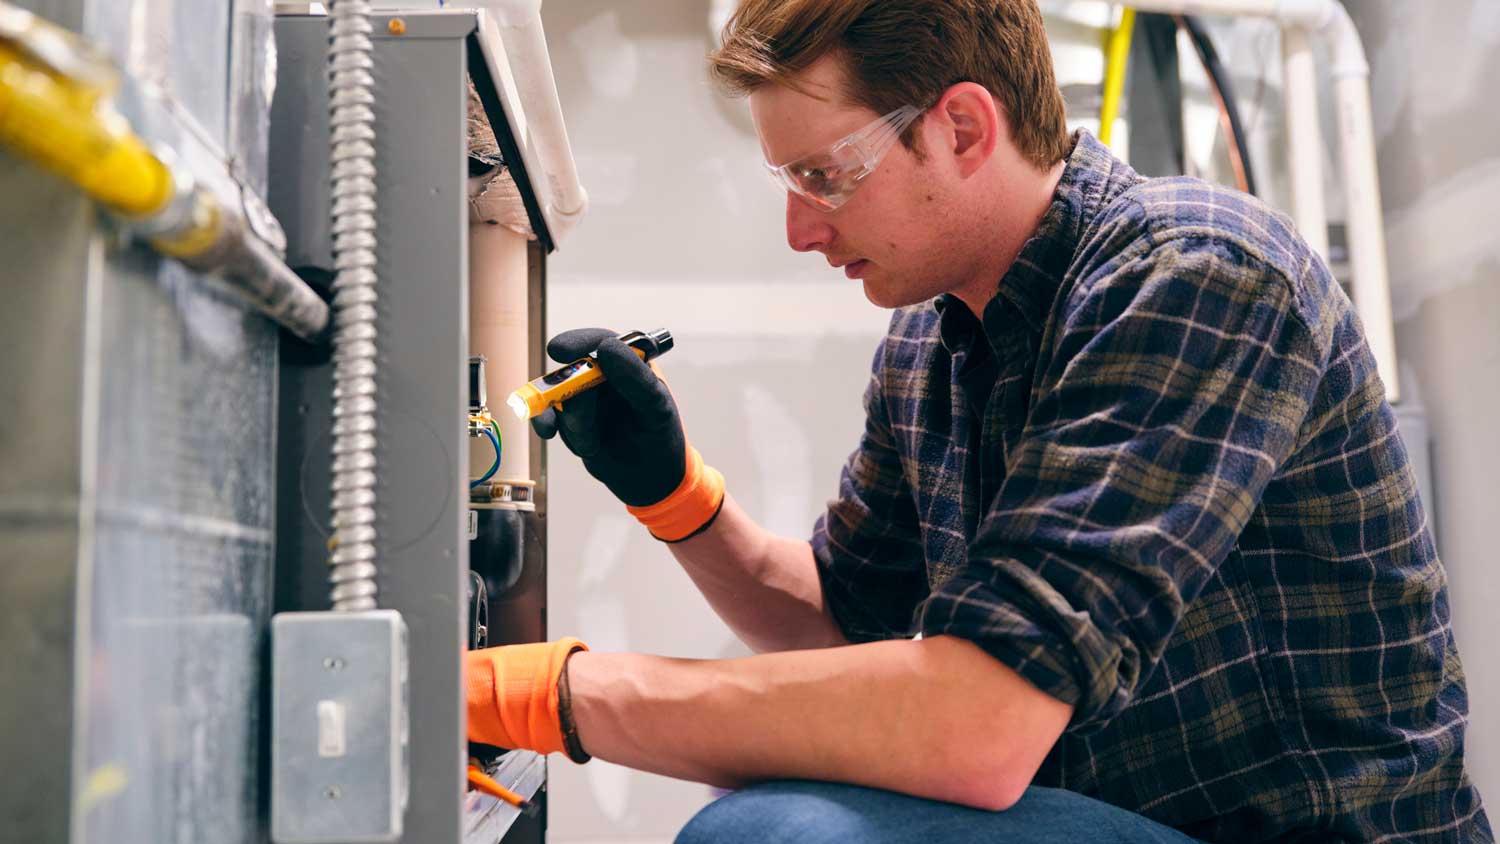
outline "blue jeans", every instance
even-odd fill
[[[863,787],[810,781],[780,781],[756,785],[732,793],[703,808],[679,833],[675,844],[963,844],[1196,844],[1195,839],[1128,811],[1068,791],[1031,786],[1010,810],[995,813]]]

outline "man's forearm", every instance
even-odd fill
[[[800,778],[847,782],[991,809],[1005,808],[1018,798],[1071,716],[1071,707],[1047,697],[970,642],[944,636],[918,641],[897,641],[760,655],[736,660],[683,660],[633,654],[577,653],[568,664],[571,708],[583,747],[595,756],[630,767],[718,785],[736,786],[767,779]]]
[[[784,538],[768,532],[755,523],[727,494],[722,509],[709,530],[669,548],[716,612],[756,652],[835,646],[848,643],[826,609],[810,545],[806,541]]]

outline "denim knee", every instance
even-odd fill
[[[675,839],[675,844],[833,844],[837,842],[878,841],[872,829],[866,829],[869,819],[849,810],[838,801],[827,799],[826,791],[845,787],[823,783],[785,781],[759,784],[733,792],[708,805],[692,818]]]
[[[1195,844],[1191,838],[1145,818],[1088,797],[1063,790],[1031,787],[1013,808],[1004,812],[991,812],[874,789],[825,782],[783,781],[759,784],[733,793],[705,807],[680,831],[675,844],[996,844],[1075,844],[1098,841],[1116,844]]]

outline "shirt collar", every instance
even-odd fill
[[[1079,130],[1049,207],[1038,226],[998,285],[996,294],[982,314],[982,327],[991,345],[998,348],[1000,335],[1015,325],[1013,317],[1002,313],[1005,304],[1013,307],[1033,334],[1040,337],[1062,280],[1074,258],[1086,227],[1095,219],[1101,209],[1125,189],[1141,180],[1128,166],[1113,157],[1108,148],[1084,130]],[[975,326],[963,304],[950,294],[942,294],[933,303],[940,315],[941,339],[950,353],[968,344]]]

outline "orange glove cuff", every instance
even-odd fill
[[[566,751],[559,713],[558,681],[569,655],[589,648],[577,638],[564,638],[555,642],[505,646],[465,652],[464,673],[468,719],[467,737],[472,741],[512,749],[529,749],[543,754]]]
[[[627,506],[627,510],[641,522],[657,538],[669,542],[687,538],[710,522],[715,517],[722,505],[725,493],[725,480],[718,471],[705,465],[699,453],[694,447],[688,446],[686,475],[678,488],[666,498],[655,504],[642,507]]]

